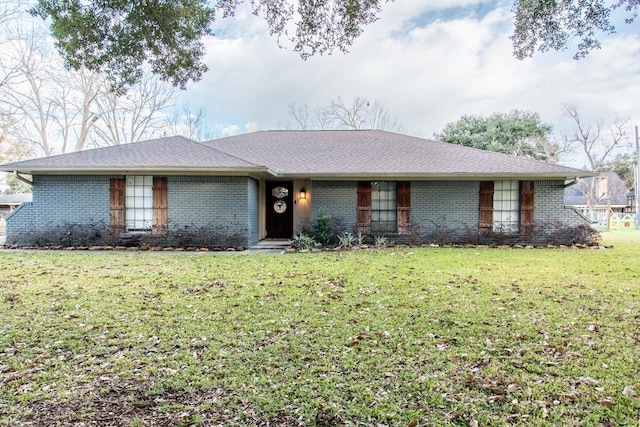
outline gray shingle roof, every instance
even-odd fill
[[[0,205],[17,205],[28,202],[32,201],[32,193],[14,193],[16,194],[0,195]]]
[[[591,177],[580,180],[576,185],[569,187],[565,190],[564,199],[566,205],[575,206],[586,206],[589,202],[587,195],[592,189],[592,202],[597,206],[627,206],[629,189],[622,179],[614,172],[605,172],[596,177]],[[603,194],[596,194],[600,189],[592,181],[604,179],[604,183]]]
[[[343,131],[262,131],[198,143],[183,137],[170,137],[131,144],[97,149],[26,161],[0,166],[0,170],[28,173],[36,172],[103,173],[122,171],[167,171],[180,172],[207,171],[213,174],[221,171],[241,173],[272,171],[275,175],[284,177],[347,178],[386,176],[440,179],[493,178],[523,177],[564,179],[579,176],[593,176],[589,172],[548,163],[378,130]]]
[[[241,157],[253,163],[267,165],[282,175],[345,176],[395,175],[432,177],[499,176],[518,176],[561,177],[590,176],[589,172],[525,158],[481,150],[378,130],[356,131],[262,131],[209,141],[204,144],[224,152]]]
[[[183,137],[175,136],[122,145],[94,149],[48,157],[28,160],[7,165],[1,165],[0,170],[11,171],[20,171],[26,173],[34,171],[102,171],[140,170],[189,169],[251,169],[259,166]]]

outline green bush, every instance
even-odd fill
[[[316,241],[324,245],[328,244],[334,236],[333,231],[332,224],[332,215],[326,212],[325,208],[320,208],[320,209],[310,228],[310,232]]]
[[[292,248],[297,251],[304,250],[309,250],[314,248],[318,246],[317,242],[316,242],[312,236],[309,236],[303,233],[296,233],[289,241]]]

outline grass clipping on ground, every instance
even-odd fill
[[[612,249],[554,250],[404,248],[336,253],[238,256],[203,254],[130,253],[0,252],[0,425],[107,425],[111,426],[274,425],[637,425],[640,412],[640,242],[619,240]]]

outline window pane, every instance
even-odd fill
[[[145,230],[151,228],[153,211],[152,212],[153,194],[152,186],[153,180],[153,176],[126,176],[126,195],[125,199],[126,207],[125,211],[127,228],[130,230]]]
[[[496,181],[494,184],[494,198],[493,202],[494,230],[509,231],[517,231],[519,224],[519,210],[520,206],[519,195],[519,181]]]
[[[392,233],[396,231],[397,227],[397,213],[396,190],[396,182],[380,182],[372,182],[371,205],[371,231],[373,234],[378,233]]]

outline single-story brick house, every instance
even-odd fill
[[[158,236],[190,230],[214,229],[229,245],[250,246],[263,239],[289,238],[312,222],[321,209],[330,214],[342,230],[373,236],[381,235],[400,241],[416,237],[423,241],[434,240],[445,232],[458,241],[476,233],[478,238],[499,232],[516,239],[530,235],[535,223],[552,223],[572,227],[585,223],[585,218],[563,203],[564,189],[581,177],[593,176],[590,172],[538,161],[378,130],[345,131],[261,131],[199,143],[183,137],[170,137],[0,165],[0,170],[14,173],[33,183],[33,201],[22,205],[7,218],[7,243],[31,244],[38,232],[50,235],[52,229],[66,224],[68,230],[85,227],[85,237],[101,224],[107,228],[111,237],[126,232],[143,232]],[[104,232],[95,231],[95,237],[105,237]]]

